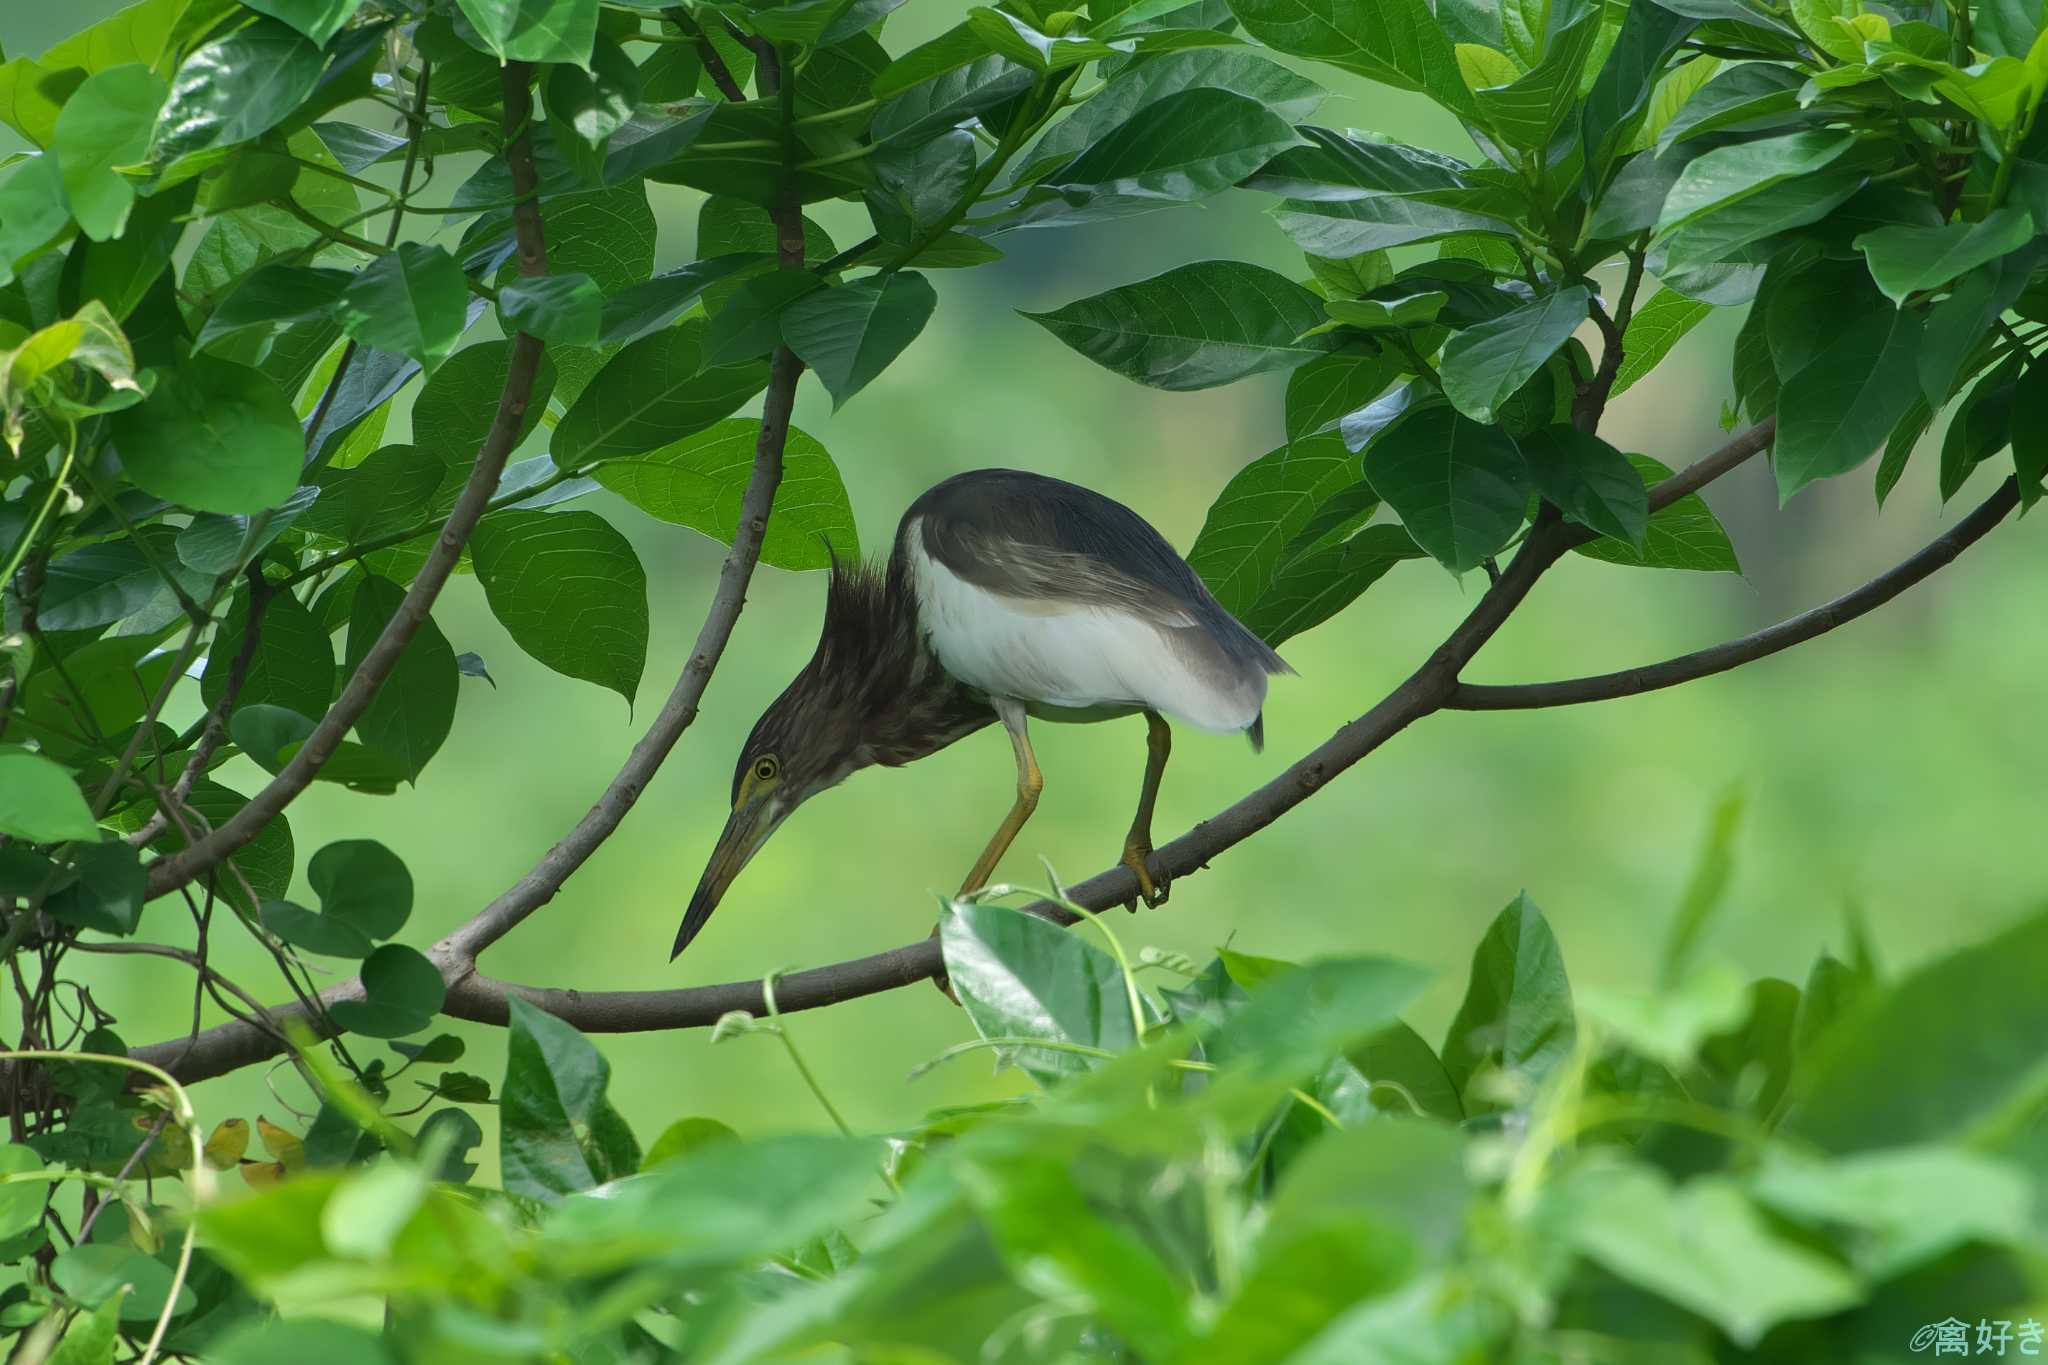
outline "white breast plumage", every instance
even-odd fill
[[[922,536],[914,525],[904,531],[921,628],[938,660],[952,676],[983,692],[1036,705],[1075,709],[1108,708],[1151,709],[1205,730],[1226,732],[1244,729],[1258,717],[1266,689],[1264,676],[1224,679],[1198,669],[1174,640],[1174,625],[1197,626],[1192,618],[1160,623],[1114,607],[1002,596],[963,580],[925,552]]]

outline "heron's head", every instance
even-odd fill
[[[733,779],[731,812],[686,913],[671,956],[678,955],[698,933],[744,866],[799,804],[870,762],[862,740],[876,710],[889,705],[888,696],[876,688],[882,638],[879,578],[854,566],[835,565],[818,652],[761,716],[741,750]]]

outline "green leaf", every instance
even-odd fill
[[[875,145],[899,141],[916,143],[953,127],[1030,89],[1035,81],[1034,72],[1001,56],[985,55],[910,86],[897,95],[883,88],[895,67],[887,68],[876,81],[874,95],[884,101],[869,127]]]
[[[1830,1151],[1847,1152],[1965,1137],[1981,1149],[1998,1150],[2038,1122],[2043,1072],[2037,1041],[2048,1022],[2048,999],[2037,988],[2048,961],[2048,915],[2036,914],[1993,938],[1938,959],[1888,988],[1870,993],[1824,1035],[1820,1049],[1798,1077],[1785,1131]]]
[[[1523,893],[1502,910],[1475,951],[1467,992],[1440,1050],[1444,1066],[1463,1096],[1468,1114],[1525,1102],[1572,1050],[1577,1036],[1571,993],[1558,945],[1538,907]],[[1510,1105],[1503,1106],[1498,1088],[1475,1094],[1474,1082],[1484,1074],[1496,1075],[1516,1092]]]
[[[1749,988],[1740,976],[1724,963],[1711,963],[1648,992],[1594,987],[1582,992],[1579,1003],[1583,1013],[1630,1049],[1677,1071],[1694,1063],[1704,1040],[1736,1028],[1748,1014]]]
[[[1584,286],[1571,286],[1485,322],[1461,330],[1445,343],[1438,367],[1444,394],[1459,411],[1478,422],[1495,421],[1500,405],[1521,388],[1570,337],[1589,315],[1592,294]]]
[[[1304,336],[1322,321],[1322,301],[1304,288],[1265,268],[1234,261],[1206,261],[1176,268],[1161,275],[1074,302],[1046,314],[1023,313],[1089,359],[1150,387],[1179,391],[1212,387],[1254,374],[1292,368],[1339,346],[1334,336]]]
[[[1579,101],[1582,74],[1601,29],[1599,9],[1589,7],[1574,23],[1549,37],[1542,58],[1528,72],[1496,88],[1479,88],[1474,94],[1482,119],[1511,145],[1535,152],[1543,151]]]
[[[0,1239],[10,1240],[42,1223],[46,1190],[31,1182],[0,1183]],[[11,1143],[0,1147],[0,1174],[23,1174],[43,1170],[45,1163],[34,1150],[26,1146]]]
[[[276,590],[267,602],[252,655],[236,703],[236,709],[253,705],[276,705],[315,719],[324,713],[336,687],[334,654],[328,629],[288,591]],[[238,594],[213,643],[200,682],[200,698],[209,708],[220,704],[247,633],[248,598],[246,591]]]
[[[1928,1146],[1902,1148],[1834,1161],[1803,1160],[1775,1150],[1751,1183],[1752,1196],[1775,1213],[1823,1232],[1847,1226],[1860,1234],[1848,1242],[1854,1266],[1873,1283],[1893,1279],[1970,1242],[2019,1247],[2032,1235],[2025,1215],[2033,1199],[2023,1172],[2006,1163],[1969,1151]]]
[[[504,61],[589,65],[597,24],[598,0],[457,0],[462,12],[471,22],[486,51]]]
[[[1216,194],[1244,180],[1279,152],[1301,141],[1290,125],[1257,100],[1217,87],[1192,87],[1147,102],[1125,122],[1102,135],[1070,162],[1047,173],[1044,178],[1064,205],[1078,207],[1094,196],[1164,201],[1188,201]]]
[[[1400,296],[1329,300],[1324,307],[1333,321],[1365,331],[1401,330],[1424,325],[1434,320],[1451,298],[1446,292],[1434,290]]]
[[[168,93],[165,83],[145,66],[129,64],[109,68],[87,78],[65,102],[56,122],[54,148],[72,213],[86,237],[101,242],[120,235],[135,198],[135,189],[118,168],[138,165],[147,153],[158,113]]]
[[[1368,0],[1231,0],[1230,8],[1249,35],[1260,42],[1292,55],[1320,60],[1397,88],[1422,91],[1455,113],[1471,115],[1476,109],[1461,76],[1448,38],[1422,0],[1393,0],[1389,3],[1372,3]]]
[[[98,827],[70,773],[49,759],[16,745],[0,746],[0,832],[33,843],[50,843],[68,840],[97,841]]]
[[[47,912],[59,921],[124,937],[135,932],[147,893],[147,878],[141,866],[138,850],[117,839],[81,845],[75,850],[74,863],[78,881],[52,894],[46,903]]]
[[[365,541],[383,530],[411,525],[425,516],[450,468],[440,455],[410,444],[378,447],[354,467],[321,471],[319,498],[299,521],[304,530],[351,544]],[[413,416],[414,431],[429,439],[427,392],[415,401]],[[459,358],[444,367],[428,385],[428,393],[445,377],[465,367]],[[435,441],[437,449],[455,452],[475,449],[461,441]]]
[[[1247,1001],[1203,1040],[1204,1054],[1220,1066],[1203,1099],[1224,1109],[1276,1088],[1281,1092],[1324,1068],[1332,1057],[1385,1031],[1421,992],[1430,974],[1422,967],[1385,957],[1330,958],[1287,970],[1253,988]]]
[[[71,219],[56,158],[45,154],[20,164],[0,186],[0,286],[14,281],[16,264],[70,226]]]
[[[1064,165],[1142,110],[1174,94],[1199,87],[1230,91],[1260,103],[1283,121],[1293,123],[1310,118],[1326,93],[1315,83],[1262,56],[1239,50],[1209,49],[1172,53],[1141,62],[1119,73],[1045,133],[1022,159],[1023,169],[1012,178],[1019,183],[1033,181],[1055,167]]]
[[[662,522],[685,526],[729,545],[737,532],[744,493],[753,469],[761,424],[756,419],[727,419],[698,434],[640,456],[604,461],[590,471],[596,481]],[[858,558],[858,542],[848,494],[835,464],[819,441],[792,426],[785,441],[783,473],[776,491],[762,548],[761,561],[780,568],[802,570],[828,567],[834,555],[846,560]]]
[[[1668,288],[1661,288],[1631,317],[1623,339],[1623,360],[1609,397],[1618,396],[1650,373],[1685,335],[1713,312],[1714,305],[1689,298]]]
[[[1552,426],[1523,437],[1518,444],[1537,491],[1572,519],[1602,535],[1625,541],[1641,551],[1649,518],[1647,492],[1641,475],[1622,453],[1596,436],[1568,426]]]
[[[588,70],[573,64],[556,65],[547,76],[546,101],[549,117],[557,124],[559,142],[563,130],[589,147],[599,147],[633,118],[641,95],[641,73],[617,42],[602,36],[593,45]]]
[[[599,338],[605,300],[589,275],[574,273],[520,279],[506,285],[499,293],[498,308],[507,331],[524,331],[548,343],[576,346],[593,345]]]
[[[1640,551],[1626,541],[1605,537],[1574,548],[1576,552],[1601,561],[1631,566],[1740,573],[1740,567],[1734,549],[1719,522],[1697,492],[1685,496],[1650,517]],[[1672,469],[1649,457],[1631,453],[1626,456],[1647,486],[1653,486],[1672,475]]]
[[[1285,401],[1285,426],[1290,442],[1335,428],[1342,416],[1363,407],[1379,395],[1400,373],[1399,360],[1375,350],[1349,350],[1317,358],[1295,370],[1289,377]]]
[[[1847,132],[1829,130],[1801,132],[1714,148],[1687,162],[1663,202],[1656,224],[1660,236],[1713,210],[1723,208],[1787,180],[1812,176],[1840,158],[1855,142]]]
[[[524,651],[556,672],[597,683],[633,702],[645,665],[649,628],[646,575],[629,542],[601,517],[585,511],[544,512],[507,510],[490,515],[479,524],[469,543],[475,567],[493,614]]]
[[[1848,472],[1873,454],[1919,396],[1916,355],[1922,326],[1918,313],[1881,305],[1844,319],[1838,312],[1832,320],[1836,326],[1815,357],[1785,380],[1779,403],[1781,419],[1774,445],[1774,463],[1782,501],[1812,481]]]
[[[765,265],[771,258],[755,251],[742,251],[697,261],[676,270],[628,285],[604,300],[601,315],[601,336],[608,343],[628,343],[670,325],[690,303],[716,283],[732,275]],[[700,237],[699,250],[706,249]]]
[[[260,267],[242,279],[205,319],[194,345],[202,350],[252,334],[266,339],[294,323],[328,316],[354,277],[349,271],[275,263]]]
[[[705,323],[691,319],[677,327],[656,332],[621,350],[593,379],[557,426],[552,453],[558,466],[573,470],[596,461],[654,451],[705,429],[725,417],[766,385],[767,366],[754,362],[700,369]]]
[[[1698,861],[1688,879],[1660,960],[1659,979],[1665,984],[1679,981],[1724,898],[1733,869],[1732,849],[1747,799],[1739,785],[1723,796],[1716,805],[1702,845]]]
[[[382,1039],[398,1038],[429,1028],[445,997],[445,986],[437,969],[421,952],[402,944],[388,943],[377,948],[364,962],[360,975],[365,993],[365,999],[334,1001],[328,1008],[336,1023],[351,1033]]]
[[[1938,227],[1895,225],[1865,232],[1854,239],[1854,246],[1865,254],[1873,278],[1886,297],[1902,307],[1910,294],[1940,286],[1974,269],[2024,247],[2034,236],[2033,222],[2025,209],[2006,207],[1994,211],[1976,224],[1961,219]]]
[[[2034,361],[2028,364],[2016,383],[2012,398],[2011,421],[2011,442],[2014,466],[2023,506],[2031,506],[2041,495],[2043,478],[2048,476],[2048,367]]]
[[[508,1193],[548,1201],[631,1174],[639,1165],[639,1150],[625,1124],[606,1098],[610,1069],[603,1055],[572,1027],[516,996],[511,1002],[505,1077],[500,1090],[500,1139],[504,1186]]]
[[[129,1246],[83,1241],[60,1253],[50,1267],[51,1279],[68,1298],[90,1309],[119,1298],[119,1316],[126,1321],[144,1321],[156,1318],[171,1295],[174,1282],[171,1266]],[[178,1286],[179,1307],[187,1312],[197,1302],[190,1285]]]
[[[511,360],[510,340],[481,342],[458,350],[428,378],[412,408],[413,441],[439,461],[444,471],[461,471],[454,480],[442,480],[451,491],[445,501],[452,507],[453,489],[465,476],[494,419]],[[531,394],[514,443],[525,440],[539,424],[555,385],[554,371],[544,349]],[[383,450],[406,451],[411,447],[387,447]],[[369,467],[367,458],[357,472]]]
[[[112,414],[112,435],[129,479],[147,492],[198,511],[249,515],[283,503],[297,486],[305,449],[297,415],[276,383],[255,370],[211,356],[195,355],[179,366],[159,371],[157,385],[148,401]]]
[[[362,0],[244,0],[248,7],[283,21],[322,47],[347,24],[359,8]]]
[[[224,872],[216,881],[216,894],[254,915],[256,908],[243,893],[240,882],[245,877],[259,899],[284,896],[291,883],[295,858],[294,840],[288,820],[282,815],[264,824],[253,840],[231,856],[240,878]],[[237,791],[203,777],[194,783],[188,801],[209,827],[217,828],[247,805],[247,798]],[[176,850],[186,847],[184,837],[173,824],[151,847]]]
[[[1858,1282],[1832,1259],[1778,1236],[1765,1217],[1724,1178],[1708,1175],[1675,1190],[1661,1174],[1642,1166],[1600,1161],[1586,1164],[1545,1198],[1570,1243],[1614,1275],[1701,1315],[1718,1325],[1739,1347],[1750,1348],[1776,1323],[1795,1318],[1824,1317],[1863,1299]]]
[[[871,91],[873,97],[886,101],[926,82],[992,55],[994,50],[987,38],[970,24],[963,22],[897,57],[875,78]]]
[[[459,683],[453,651],[431,617],[425,619],[353,729],[364,744],[396,761],[408,780],[415,780],[444,741],[452,725]],[[350,609],[345,666],[351,676],[404,600],[405,591],[388,580],[370,574],[357,586]]]
[[[782,343],[782,311],[799,298],[828,287],[817,275],[807,271],[774,270],[737,283],[718,306],[705,331],[703,349],[705,364],[730,364],[762,359]]]
[[[1294,440],[1252,461],[1234,475],[1215,500],[1186,558],[1225,609],[1241,617],[1269,587],[1287,549],[1330,498],[1361,481],[1363,461],[1336,434],[1325,434]]]
[[[1273,647],[1325,621],[1348,605],[1399,562],[1425,556],[1408,532],[1400,526],[1343,526],[1286,557],[1258,598],[1240,614],[1240,621]]]
[[[137,539],[124,539],[86,546],[48,562],[37,618],[44,630],[63,631],[101,628],[140,612],[167,591],[167,585]],[[170,539],[163,528],[151,528],[138,534],[149,537],[160,561]],[[198,584],[186,584],[189,590],[205,591]]]
[[[807,294],[791,303],[779,314],[783,341],[816,372],[833,398],[835,410],[867,384],[914,340],[936,307],[936,293],[922,275],[898,271]]]
[[[355,928],[372,940],[396,936],[411,914],[414,890],[411,874],[396,854],[374,840],[346,840],[328,844],[312,856],[307,868],[307,879],[321,902],[321,914]]]
[[[151,160],[167,166],[192,153],[248,142],[284,122],[306,101],[320,81],[328,60],[318,45],[285,25],[266,18],[240,28],[198,49],[179,66],[159,119]]]
[[[1060,71],[1091,61],[1117,56],[1116,49],[1078,33],[1055,37],[1045,34],[1014,16],[985,6],[975,6],[968,11],[967,27],[993,51],[1040,72]]]
[[[1434,406],[1411,415],[1369,448],[1364,473],[1372,487],[1395,511],[1416,543],[1457,574],[1476,567],[1503,547],[1522,524],[1528,505],[1528,474],[1512,438],[1500,428],[1477,423],[1448,408]]]
[[[461,268],[443,248],[419,242],[406,242],[365,266],[341,293],[337,311],[345,332],[364,346],[410,357],[432,372],[454,349],[467,324],[468,289]]]
[[[1114,959],[1058,925],[1008,906],[952,901],[940,916],[940,936],[950,986],[982,1038],[1027,1038],[1069,1043],[1115,1052],[1131,1048],[1137,1037],[1124,978]],[[1043,1082],[1092,1069],[1098,1063],[1085,1055],[1020,1045],[999,1050],[999,1055]]]

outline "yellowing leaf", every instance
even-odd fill
[[[204,1146],[207,1164],[215,1170],[226,1170],[238,1164],[249,1146],[250,1130],[246,1119],[233,1118],[221,1122],[208,1138]]]
[[[304,1142],[295,1135],[271,1123],[266,1117],[259,1115],[255,1123],[266,1149],[283,1171],[297,1171],[305,1165]]]

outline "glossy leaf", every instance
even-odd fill
[[[1499,428],[1480,424],[1448,408],[1429,408],[1408,417],[1369,449],[1364,472],[1373,489],[1393,508],[1416,543],[1457,574],[1476,567],[1503,547],[1522,524],[1527,509],[1528,474],[1512,439]]]
[[[1390,525],[1356,527],[1345,525],[1292,547],[1263,591],[1240,615],[1241,622],[1273,647],[1318,625],[1344,609],[1400,562],[1426,556],[1403,527]]]
[[[1894,304],[1903,306],[1909,295],[1943,285],[1977,267],[1993,261],[2026,245],[2035,234],[2031,217],[2024,208],[2001,208],[1975,223],[1960,220],[1937,227],[1894,225],[1863,233],[1853,243],[1864,254],[1877,285]]]
[[[1780,400],[1781,418],[1773,455],[1781,498],[1788,498],[1809,482],[1849,471],[1873,454],[1919,395],[1916,365],[1922,323],[1916,313],[1885,308],[1860,313],[1837,330],[1807,364],[1785,380]]]
[[[1330,498],[1361,481],[1363,461],[1334,433],[1296,439],[1251,462],[1235,474],[1215,500],[1186,558],[1224,607],[1241,616],[1266,591],[1289,546]]]
[[[498,306],[507,330],[524,331],[548,343],[575,346],[591,345],[599,339],[604,300],[595,282],[587,275],[576,273],[523,278],[506,285],[499,293]]]
[[[1372,402],[1401,371],[1397,358],[1372,350],[1353,350],[1320,357],[1298,368],[1289,377],[1285,401],[1285,427],[1290,441],[1334,429],[1343,416]]]
[[[744,493],[753,469],[760,428],[757,419],[727,419],[694,436],[639,456],[605,461],[591,470],[596,481],[661,521],[686,526],[729,545],[737,531]],[[827,568],[833,557],[857,559],[858,543],[848,495],[838,470],[823,446],[805,432],[791,426],[785,444],[782,477],[775,494],[761,556],[763,563],[794,570]]]
[[[1713,312],[1713,305],[1689,298],[1668,288],[1662,288],[1635,311],[1624,334],[1622,363],[1609,397],[1617,397],[1650,373],[1689,332]]]
[[[249,7],[286,23],[322,47],[352,18],[360,6],[362,0],[245,0]]]
[[[1059,925],[1005,906],[952,901],[940,915],[940,936],[949,982],[979,1034],[985,1038],[1031,1038],[1113,1051],[1129,1047],[1135,1039],[1134,1021],[1122,974],[1113,958]],[[1044,1082],[1091,1069],[1096,1064],[1084,1055],[1051,1049],[1018,1046],[1001,1049],[999,1055]]]
[[[1076,301],[1052,312],[1024,314],[1089,359],[1148,386],[1176,391],[1211,387],[1258,373],[1292,368],[1336,347],[1335,338],[1304,336],[1322,320],[1320,299],[1272,271],[1237,261],[1208,261],[1180,267],[1159,276]]]
[[[1501,405],[1530,379],[1588,317],[1592,294],[1582,286],[1571,286],[1486,322],[1459,331],[1445,344],[1438,368],[1445,396],[1459,411],[1478,422],[1495,421]]]
[[[937,305],[936,292],[920,274],[898,272],[809,293],[782,308],[779,317],[784,342],[815,372],[832,396],[835,409],[870,382],[914,340]]]
[[[165,164],[214,147],[229,147],[256,138],[286,120],[315,89],[327,64],[319,45],[284,24],[265,17],[202,46],[179,66],[159,119],[152,160]]]
[[[258,631],[256,647],[250,657],[236,701],[236,709],[253,705],[276,705],[316,719],[325,711],[336,686],[334,651],[326,627],[288,591],[275,591],[266,603]],[[245,640],[249,604],[246,591],[237,596],[211,647],[200,683],[200,698],[209,706],[220,705]]]
[[[1398,88],[1423,91],[1453,112],[1470,114],[1474,109],[1453,55],[1451,43],[1421,0],[1401,0],[1383,5],[1360,0],[1232,0],[1230,8],[1250,36],[1285,53],[1323,61]]]
[[[1299,138],[1289,124],[1258,101],[1218,87],[1194,87],[1163,96],[1142,106],[1129,120],[1099,137],[1070,162],[1046,173],[1045,180],[1062,201],[1077,208],[1093,197],[1186,201],[1209,196],[1237,184]]]
[[[588,65],[597,25],[598,0],[457,0],[462,11],[472,24],[486,51],[505,61]]]
[[[572,1027],[523,1000],[511,1000],[506,1069],[500,1093],[500,1143],[506,1191],[530,1198],[550,1201],[630,1173],[638,1167],[640,1152],[625,1124],[605,1096],[611,1069],[602,1054]]]
[[[477,574],[494,615],[523,650],[555,671],[611,688],[632,703],[644,670],[649,628],[646,575],[630,543],[599,515],[578,511],[542,512],[507,510],[492,514],[479,524],[469,543]]]
[[[622,350],[597,374],[556,428],[553,452],[557,464],[568,470],[598,461],[654,451],[703,430],[725,417],[765,385],[768,367],[755,361],[700,370],[705,324],[693,321],[649,335]]]

